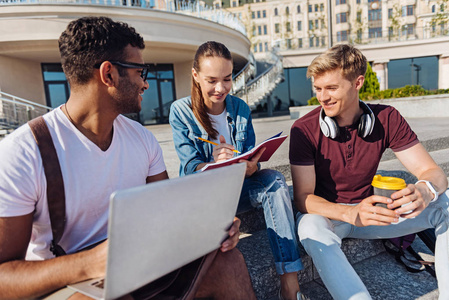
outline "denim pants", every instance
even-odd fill
[[[280,276],[286,273],[297,272],[303,268],[299,253],[295,224],[291,200],[286,182],[284,176],[278,171],[267,169],[255,172],[251,177],[246,178],[244,182],[240,198],[237,212],[241,213],[261,205],[263,209],[271,249],[274,256],[276,271]]]
[[[374,239],[392,238],[418,232],[430,228],[435,228],[436,240],[435,266],[439,290],[439,299],[449,299],[449,286],[447,282],[449,275],[449,234],[448,230],[449,224],[449,189],[434,202],[430,203],[428,207],[416,217],[412,219],[406,219],[400,218],[399,222],[386,226],[374,226],[358,227],[344,222],[332,220],[319,215],[307,214],[298,215],[298,232],[299,238],[306,251],[311,257],[326,287],[334,299],[371,299],[365,286],[346,258],[340,247],[343,238]]]

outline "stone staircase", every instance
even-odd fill
[[[426,272],[415,274],[407,272],[390,254],[386,253],[382,242],[378,240],[366,240],[344,239],[342,248],[349,260],[363,280],[374,299],[438,299],[437,281]],[[257,299],[264,300],[276,299],[280,283],[274,267],[274,263],[265,229],[263,213],[262,209],[255,209],[239,215],[242,221],[241,230],[242,234],[238,246],[246,260]],[[411,120],[411,125],[424,146],[434,159],[443,169],[449,177],[449,130],[448,121],[442,120],[440,129],[436,126],[423,126],[431,120]],[[320,279],[311,259],[301,247],[301,257],[305,268],[298,273],[298,280],[304,293],[312,299],[332,299]],[[409,173],[405,169],[395,157],[392,151],[386,151],[379,166],[379,173],[385,176],[395,176],[404,178],[408,184],[417,180]],[[269,167],[281,171],[286,178],[292,192],[290,169],[287,159],[283,159],[283,163]],[[433,260],[433,255],[418,238],[413,245],[425,259]]]

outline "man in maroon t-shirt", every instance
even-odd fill
[[[435,228],[437,237],[436,248],[437,277],[439,281],[440,299],[449,299],[449,285],[440,283],[449,277],[449,205],[446,176],[419,142],[416,135],[396,109],[385,105],[367,105],[359,100],[359,91],[363,84],[367,65],[366,59],[360,51],[349,45],[337,45],[317,57],[308,68],[307,76],[312,77],[317,98],[321,106],[295,122],[291,128],[290,159],[295,203],[298,209],[298,230],[299,238],[305,249],[312,258],[323,281],[334,299],[371,299],[369,293],[341,250],[341,240],[348,237],[370,239],[395,237],[421,231],[427,228]],[[390,198],[373,195],[371,184],[383,152],[390,147],[404,166],[420,180],[392,194]],[[386,204],[388,209],[374,205],[379,202]]]

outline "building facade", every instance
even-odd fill
[[[305,77],[305,69],[315,57],[331,46],[340,43],[352,43],[363,51],[376,73],[382,89],[395,88],[407,85],[421,85],[427,89],[449,89],[449,13],[448,0],[222,0],[211,0],[211,4],[223,7],[241,19],[245,25],[255,57],[259,59],[274,47],[278,47],[283,58],[286,78],[286,82],[277,96],[283,99],[284,106],[305,104],[310,95],[311,83]],[[308,90],[297,95],[296,87],[298,82]],[[288,79],[291,74],[297,74],[292,78]],[[287,83],[289,88],[285,91]]]
[[[199,45],[209,40],[219,41],[227,45],[233,55],[235,68],[237,71],[247,63],[250,52],[250,43],[240,22],[228,13],[215,10],[208,10],[203,7],[196,8],[180,6],[176,7],[174,1],[119,1],[115,2],[98,0],[94,2],[72,0],[68,1],[49,2],[45,0],[0,2],[0,96],[4,93],[54,108],[68,100],[69,94],[69,86],[61,67],[58,46],[58,38],[69,22],[79,17],[86,16],[102,15],[130,24],[143,36],[146,46],[143,55],[146,62],[152,64],[152,68],[148,75],[149,89],[143,94],[142,111],[136,118],[144,124],[164,123],[168,121],[169,108],[172,101],[190,94],[191,71],[194,54]]]

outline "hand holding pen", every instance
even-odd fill
[[[233,145],[227,144],[225,138],[221,135],[220,134],[219,141],[220,139],[220,144],[215,143],[205,139],[198,137],[196,138],[198,139],[205,142],[215,145],[217,147],[214,147],[213,152],[214,161],[217,162],[223,161],[229,159],[233,157],[234,153],[240,153],[239,151],[235,150]]]

